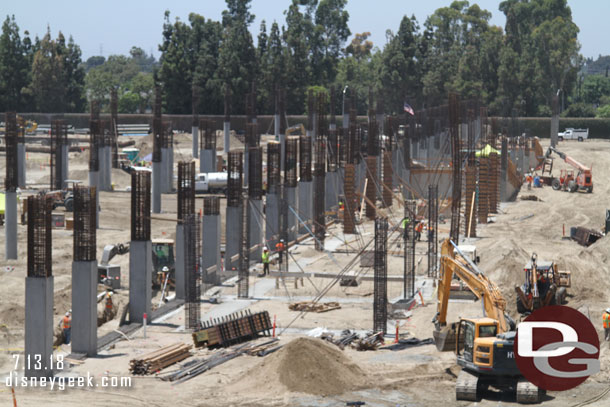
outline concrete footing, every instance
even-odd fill
[[[274,249],[276,244],[279,239],[279,218],[280,214],[279,205],[279,196],[275,193],[267,193],[266,196],[265,218],[266,218],[265,240],[266,240],[270,250]]]
[[[73,353],[82,353],[88,356],[95,356],[97,353],[97,261],[74,261],[72,265],[72,318],[71,339],[72,343],[71,348]]]
[[[216,150],[210,150],[202,149],[200,152],[200,172],[203,173],[216,172]]]
[[[8,260],[12,259],[16,260],[18,257],[18,248],[17,241],[18,243],[17,226],[17,197],[16,192],[6,192],[5,195],[5,259]]]
[[[262,200],[250,199],[248,208],[249,214],[249,239],[250,247],[257,246],[257,248],[252,251],[250,255],[250,261],[256,263],[261,261],[262,251],[262,245],[261,247],[262,240],[263,226],[265,221],[263,215],[263,209]]]
[[[99,202],[99,193],[100,189],[99,184],[99,171],[90,171],[89,174],[89,186],[91,187],[95,187],[96,189],[96,228],[98,229],[100,228],[99,215],[99,211],[100,207]]]
[[[297,234],[297,227],[298,223],[297,218],[294,212],[298,213],[299,210],[297,206],[297,187],[285,187],[285,196],[287,207],[287,241],[290,242],[296,240]]]
[[[24,143],[18,143],[17,147],[18,161],[18,186],[23,189],[26,187],[26,147]]]
[[[307,182],[301,180],[298,184],[299,191],[298,192],[298,196],[299,202],[298,206],[299,210],[299,216],[303,222],[307,223],[307,229],[303,224],[299,224],[299,234],[309,234],[308,227],[310,231],[311,230],[313,215],[313,182],[309,181]]]
[[[231,261],[231,258],[239,253],[239,249],[241,244],[241,238],[242,207],[226,207],[226,220],[225,218],[226,225],[225,237],[226,245],[225,243],[224,266],[225,270],[230,270],[237,269],[239,265],[239,260]]]
[[[26,277],[25,320],[25,361],[24,365],[25,369],[24,375],[29,378],[36,377],[52,377],[54,373],[51,366],[56,364],[51,361],[53,353],[53,302],[54,284],[53,277],[44,278],[40,277]],[[40,361],[40,365],[36,366],[35,362]],[[30,363],[26,363],[29,359]]]
[[[131,241],[130,245],[129,274],[129,322],[143,323],[143,315],[146,313],[149,319],[151,314],[152,284],[152,244],[149,239],[148,241]]]
[[[175,252],[175,271],[174,275],[176,299],[185,299],[186,297],[185,260],[185,247],[184,224],[177,224],[176,227]]]
[[[152,212],[157,214],[161,212],[161,194],[162,172],[162,167],[161,162],[152,162],[152,183],[151,187],[152,195],[152,200],[151,204],[152,208]]]
[[[202,252],[202,269],[204,274],[203,281],[204,283],[214,285],[220,283],[219,277],[221,260],[220,243],[221,239],[221,215],[206,215],[204,214],[202,218],[203,227]],[[211,267],[215,265],[216,267],[215,271],[211,273],[206,271]]]

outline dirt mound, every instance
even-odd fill
[[[288,391],[320,395],[329,395],[340,394],[366,386],[367,379],[366,374],[336,347],[322,340],[303,337],[293,340],[278,351],[267,357],[262,363],[251,370],[239,381],[239,388],[265,390],[277,392],[277,382],[281,383]]]

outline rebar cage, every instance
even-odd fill
[[[131,241],[146,241],[150,240],[151,232],[151,220],[150,216],[151,208],[151,173],[148,171],[132,171],[131,200]]]
[[[177,212],[178,222],[182,223],[187,216],[195,213],[195,162],[178,162],[178,193]]]
[[[51,216],[53,208],[53,198],[45,195],[28,196],[28,215],[27,234],[28,240],[27,277],[47,278],[52,276],[52,243],[51,245],[52,233]]]
[[[227,207],[238,207],[241,203],[241,196],[243,180],[243,151],[230,151],[228,155],[228,169],[227,192]]]
[[[73,237],[74,257],[74,261],[94,261],[96,258],[96,220],[97,216],[96,211],[96,206],[97,202],[96,195],[96,188],[77,185],[74,185],[73,189],[74,197],[74,233]]]
[[[385,333],[387,329],[387,243],[388,221],[386,217],[375,219],[375,240],[374,263],[374,301],[373,306],[374,325],[373,329],[375,333],[381,332]]]

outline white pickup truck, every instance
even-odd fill
[[[228,176],[226,172],[212,172],[210,173],[201,173],[197,174],[195,181],[195,193],[225,193],[227,186],[227,182]]]
[[[566,128],[565,132],[558,132],[558,141],[569,140],[574,140],[583,141],[587,139],[589,134],[589,129],[582,129]]]

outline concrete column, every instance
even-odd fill
[[[170,192],[169,189],[169,173],[168,169],[169,157],[169,153],[167,148],[161,148],[161,181],[160,179],[161,184],[160,187],[161,193],[166,193]]]
[[[152,244],[150,240],[147,241],[131,241],[130,245],[129,274],[129,322],[143,323],[143,314],[146,313],[148,317],[148,321],[150,321],[152,292],[152,271],[153,267],[152,260]]]
[[[224,123],[223,121],[224,144],[224,153],[227,154],[230,150],[230,122],[225,121]]]
[[[522,173],[526,173],[529,172],[529,162],[526,162],[525,159],[525,147],[520,147],[519,154],[519,160],[521,164],[522,172]]]
[[[55,374],[51,368],[51,357],[53,354],[53,302],[54,284],[53,277],[44,278],[38,277],[26,277],[25,320],[25,358],[31,360],[29,368],[26,361],[24,375],[27,377],[51,377]],[[35,369],[33,362],[38,360],[40,358],[40,369]]]
[[[69,146],[70,145],[66,144],[61,146],[61,171],[63,179],[62,180],[62,187],[65,188],[67,187],[65,180],[69,179]]]
[[[199,131],[198,126],[192,126],[192,152],[193,158],[199,158],[199,142],[198,144],[199,138]]]
[[[157,214],[161,212],[161,192],[162,170],[162,162],[152,162],[152,183],[151,187],[152,195],[152,212]]]
[[[26,148],[24,143],[18,143],[17,147],[18,159],[18,186],[22,189],[26,187]]]
[[[264,224],[262,200],[258,199],[250,199],[248,208],[249,214],[249,237],[250,247],[260,245],[250,253],[250,257],[251,263],[253,260],[256,264],[261,261],[262,251],[262,246],[260,246],[263,238],[262,233],[263,233],[262,226]]]
[[[112,190],[112,146],[107,146],[106,149],[107,170],[107,184],[106,186],[108,191]]]
[[[216,172],[216,150],[206,150],[204,149],[200,151],[200,172],[205,173],[212,172]]]
[[[275,193],[266,193],[266,206],[265,213],[266,223],[265,238],[270,249],[271,250],[275,248],[275,245],[279,240],[280,227],[279,222],[280,213],[279,202],[279,196]]]
[[[17,230],[17,197],[16,192],[5,192],[5,259],[8,260],[12,259],[16,260],[18,257],[18,247],[17,243],[18,239]]]
[[[97,261],[74,261],[72,264],[72,320],[71,337],[72,343],[71,348],[73,353],[82,353],[88,356],[95,356],[97,353]]]
[[[175,282],[175,294],[177,299],[185,299],[186,286],[185,271],[185,246],[184,225],[178,223],[176,226],[175,253],[175,272],[174,276]]]
[[[343,119],[342,126],[344,129],[348,129],[349,127],[349,112],[343,114]]]
[[[107,191],[106,180],[106,175],[107,177],[106,168],[107,164],[106,157],[106,147],[100,146],[98,152],[99,165],[98,178],[98,191]]]
[[[338,167],[336,174],[336,178],[337,194],[340,195],[344,195],[344,175],[345,169],[341,167],[339,169]]]
[[[174,149],[175,148],[172,147],[168,148],[168,156],[167,177],[168,183],[167,188],[168,186],[168,193],[172,193],[174,190]]]
[[[221,239],[221,215],[206,215],[204,214],[202,218],[203,229],[202,250],[202,267],[204,275],[204,283],[218,285],[221,282],[219,278],[221,259],[220,245]],[[215,271],[211,274],[206,272],[211,266],[216,266]]]
[[[311,230],[313,215],[313,182],[310,181],[306,182],[301,180],[298,184],[299,192],[298,190],[299,207],[299,216],[303,222],[306,222],[307,228],[301,224],[299,226],[299,234],[307,234],[309,233],[307,229]]]
[[[285,187],[285,197],[287,205],[287,237],[288,241],[286,243],[291,241],[296,240],[297,234],[297,227],[298,223],[297,218],[293,211],[288,208],[291,208],[298,213],[297,200],[297,187]]]
[[[242,238],[241,236],[242,207],[226,207],[226,217],[225,221],[226,225],[225,236],[225,245],[224,264],[225,270],[231,270],[236,269],[239,265],[239,261],[231,261],[232,257],[238,254]]]
[[[96,189],[96,227],[98,230],[100,226],[99,217],[99,208],[100,210],[99,202],[99,193],[100,189],[99,184],[99,171],[90,171],[89,174],[89,186],[91,187],[95,187]]]
[[[280,128],[280,116],[279,114],[275,114],[274,117],[274,134],[276,138],[276,140],[279,140]]]

